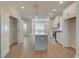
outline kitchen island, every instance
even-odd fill
[[[48,35],[47,34],[43,34],[41,35],[35,35],[35,51],[47,51],[48,47]]]

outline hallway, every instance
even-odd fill
[[[48,50],[46,51],[35,51],[34,49],[33,42],[31,37],[26,37],[26,39],[24,39],[23,44],[16,44],[11,47],[11,50],[6,57],[7,58],[71,58],[75,57],[75,55],[76,51],[72,48],[63,48],[59,43],[53,42],[53,44],[49,44],[51,43],[49,42]]]

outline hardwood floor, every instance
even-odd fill
[[[59,44],[55,42],[52,44],[48,44],[48,50],[46,51],[34,51],[34,47],[30,45],[32,47],[26,47],[22,45],[24,44],[16,44],[11,47],[11,51],[7,54],[6,58],[71,58],[75,57],[75,51],[76,53],[75,49],[71,48],[64,48]]]

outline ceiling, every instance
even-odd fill
[[[21,15],[22,18],[25,19],[30,18],[34,18],[36,14],[35,4],[36,5],[38,5],[37,12],[38,18],[47,18],[51,12],[52,16],[51,14],[50,17],[55,17],[56,15],[60,15],[63,10],[68,6],[74,2],[72,1],[64,1],[63,4],[60,4],[59,1],[37,1],[39,2],[35,1],[8,1],[6,2],[0,2],[0,6],[3,6],[1,5],[6,6],[11,6],[17,10]],[[56,11],[54,14],[53,11],[51,10],[56,9]],[[24,8],[22,8],[20,7],[24,6]]]

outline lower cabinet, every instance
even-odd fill
[[[35,35],[35,51],[47,51],[48,47],[48,35]]]
[[[56,39],[62,46],[63,44],[63,33],[61,32],[57,32],[56,35]]]

